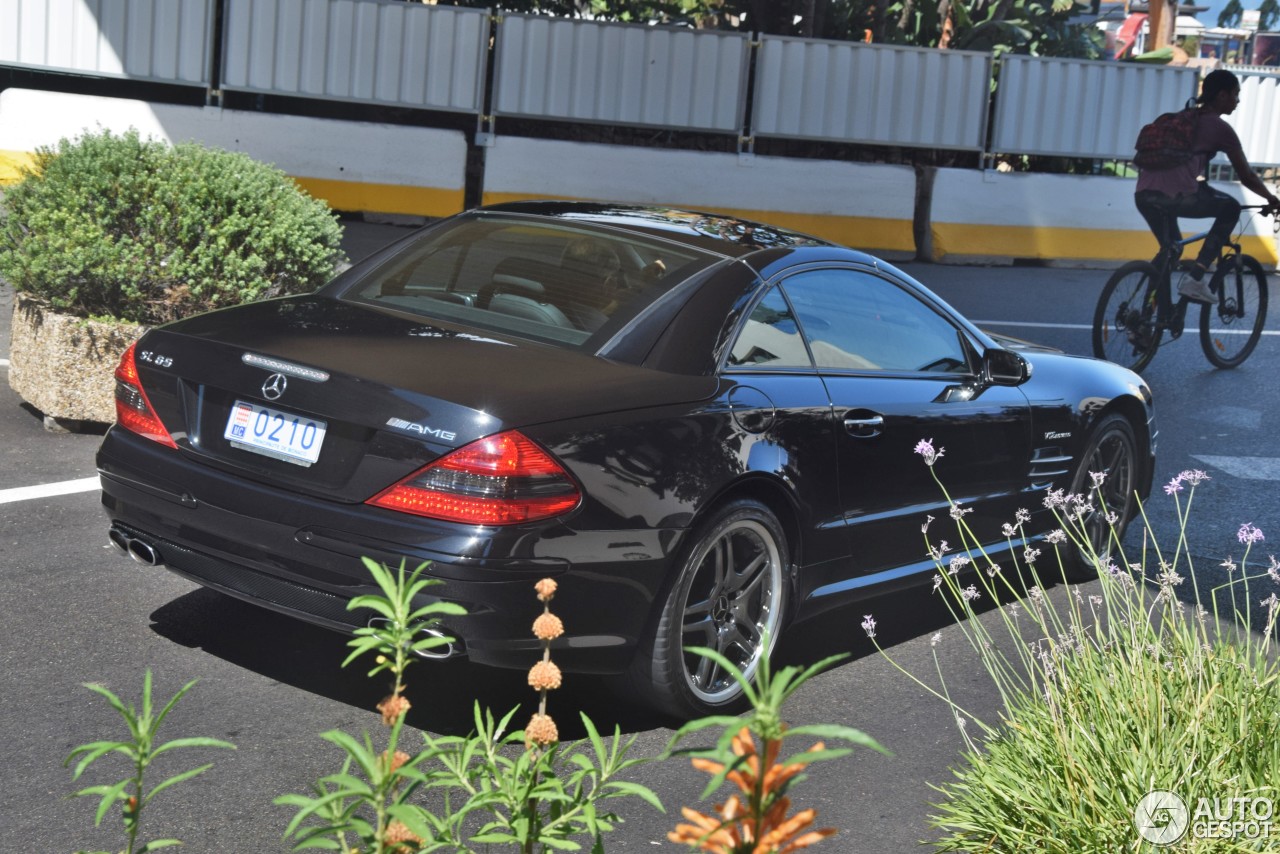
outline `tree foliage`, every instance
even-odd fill
[[[1258,8],[1259,16],[1259,31],[1265,32],[1273,29],[1280,17],[1280,4],[1275,0],[1263,0]]]
[[[1217,26],[1225,28],[1234,28],[1239,26],[1243,13],[1243,8],[1239,0],[1229,0],[1220,12],[1217,21]]]
[[[983,51],[1092,58],[1098,56],[1100,38],[1090,25],[1071,22],[1072,16],[1088,7],[1073,0],[496,0],[457,0],[458,5],[496,7],[511,12],[639,23],[651,23],[794,36]]]

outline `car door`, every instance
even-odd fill
[[[852,592],[871,582],[933,570],[921,530],[929,515],[936,517],[928,533],[932,542],[947,540],[953,548],[962,549],[963,537],[958,533],[943,488],[965,514],[964,518],[984,544],[1004,547],[1003,528],[1024,498],[1031,437],[1030,407],[1018,387],[984,383],[980,374],[981,355],[963,329],[942,309],[912,287],[877,270],[855,266],[806,269],[786,277],[779,283],[798,321],[831,400],[835,425],[840,505],[849,540],[850,561],[832,571],[809,592],[815,597]],[[941,487],[914,448],[924,439],[946,452],[935,468]]]

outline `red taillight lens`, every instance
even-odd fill
[[[123,355],[115,372],[116,386],[115,399],[118,424],[128,430],[170,447],[177,447],[150,403],[140,382],[135,361],[136,343],[130,345]]]
[[[536,521],[562,514],[574,508],[580,500],[580,492],[564,468],[549,454],[518,431],[508,431],[478,440],[446,455],[371,499],[366,503],[389,509],[442,520],[482,525],[505,525]]]

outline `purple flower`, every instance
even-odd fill
[[[914,452],[922,456],[926,465],[932,467],[938,459],[942,458],[945,449],[941,448],[935,449],[932,443],[932,439],[921,439],[914,448]]]
[[[952,575],[956,575],[966,566],[972,561],[967,555],[957,555],[950,558],[948,572]]]
[[[1172,479],[1164,488],[1164,490],[1167,495],[1174,495],[1175,493],[1183,491],[1183,488],[1181,480],[1182,476],[1180,475]]]
[[[869,638],[874,638],[876,635],[876,621],[872,615],[865,615],[861,625]]]
[[[979,598],[980,594],[975,585],[970,585],[964,589],[961,593],[962,596],[965,601],[973,601]]]
[[[1240,528],[1237,535],[1239,541],[1244,544],[1249,545],[1265,540],[1262,532],[1255,526],[1251,523],[1243,523]]]
[[[1054,529],[1047,534],[1045,538],[1046,542],[1056,545],[1065,543],[1067,539],[1065,532],[1060,529]]]
[[[922,533],[927,534],[928,529],[934,518],[931,514],[926,516],[926,521],[922,524],[921,529]]]
[[[1089,472],[1092,484],[1095,489],[1100,487],[1106,482],[1107,474],[1105,471],[1101,472],[1093,472]]]
[[[1202,481],[1210,479],[1209,475],[1201,470],[1187,470],[1180,473],[1179,478],[1187,483],[1194,488],[1200,485]]]

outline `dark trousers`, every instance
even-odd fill
[[[1228,242],[1242,210],[1241,204],[1229,195],[1216,190],[1202,181],[1195,193],[1186,193],[1171,197],[1157,191],[1143,191],[1135,195],[1135,204],[1163,248],[1177,252],[1175,259],[1181,256],[1181,248],[1175,245],[1181,238],[1178,222],[1178,217],[1197,218],[1214,218],[1213,223],[1197,257],[1197,263],[1206,269],[1215,261],[1224,244]]]

